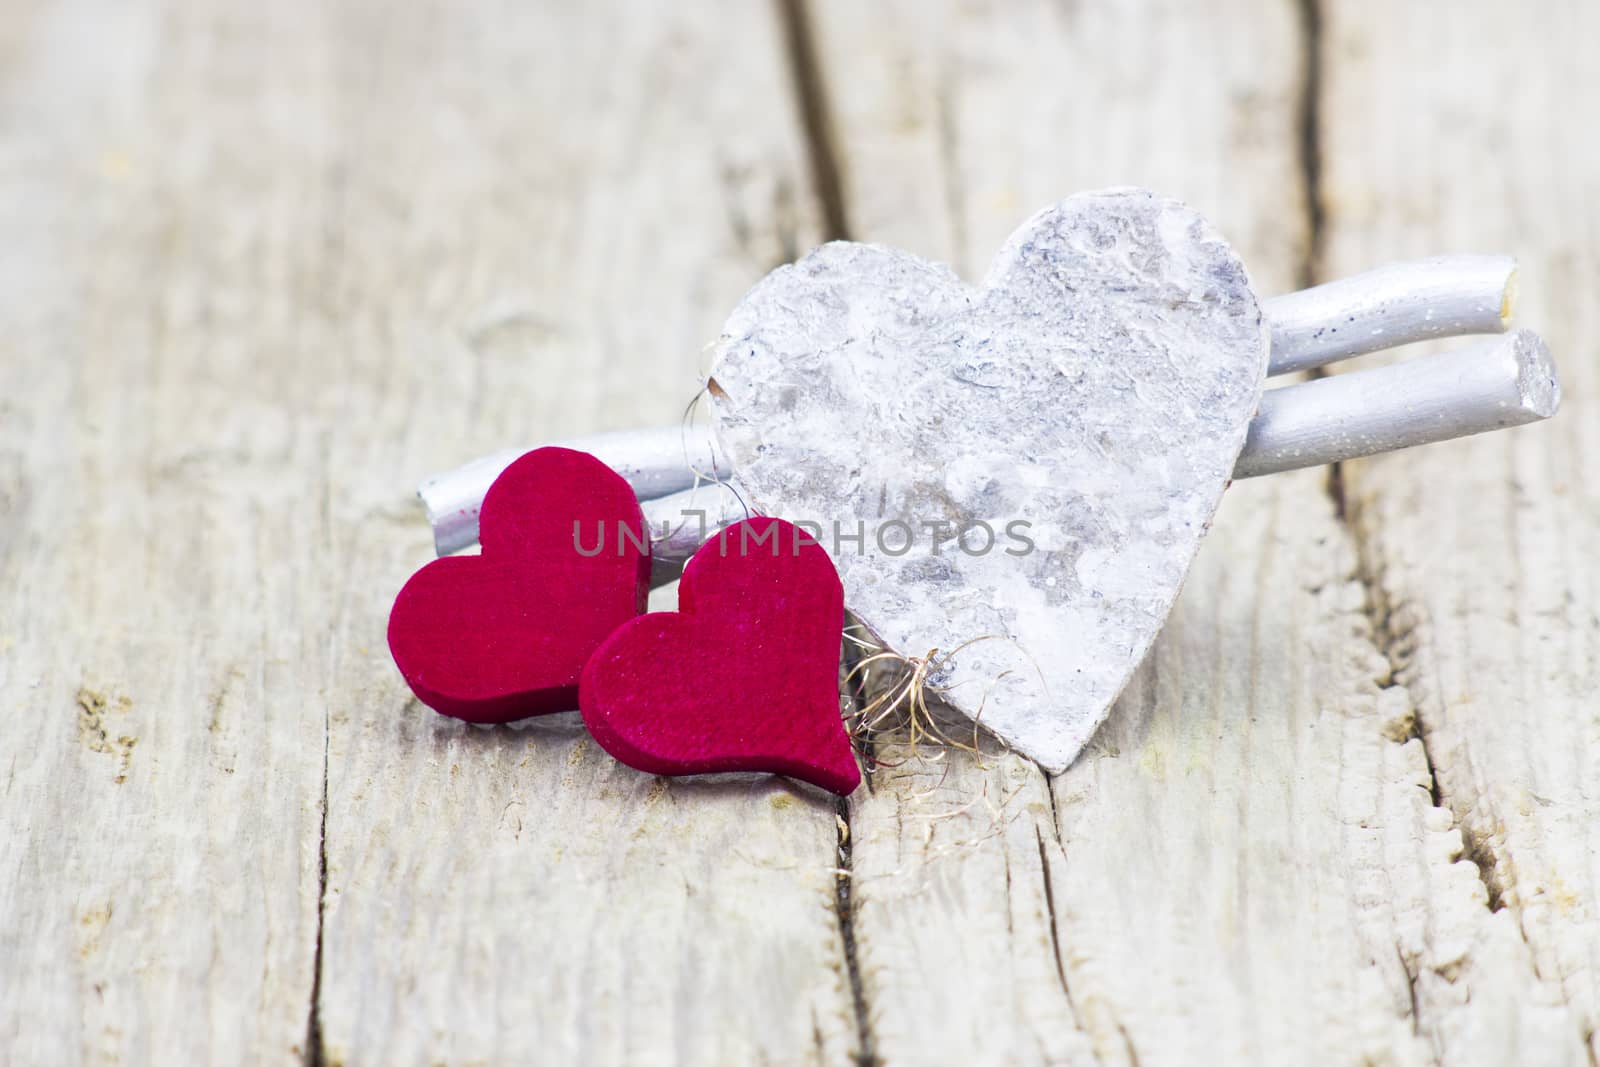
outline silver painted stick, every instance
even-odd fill
[[[1553,416],[1560,403],[1560,387],[1549,349],[1533,331],[1517,330],[1508,335],[1463,349],[1266,391],[1235,470],[1236,479],[1326,464],[1521,425]]]
[[[1559,405],[1560,389],[1549,350],[1533,331],[1521,330],[1459,351],[1267,390],[1233,473],[1239,479],[1313,466],[1520,425],[1552,416]],[[682,561],[706,534],[744,516],[744,505],[729,489],[710,480],[729,474],[706,425],[690,425],[605,434],[563,442],[567,447],[628,459],[621,471],[637,491],[663,557]],[[487,458],[425,482],[420,491],[441,556],[467,547],[476,542],[478,509],[488,484],[520,451]],[[706,511],[704,531],[694,511]],[[693,488],[696,472],[697,467],[704,484]]]
[[[1248,477],[1443,440],[1548,417],[1560,395],[1548,354],[1536,336],[1521,330],[1509,340],[1385,368],[1268,391],[1235,470],[1235,477]],[[1264,302],[1273,337],[1269,375],[1287,373],[1410,342],[1458,334],[1499,332],[1507,327],[1515,299],[1515,262],[1504,256],[1455,256],[1397,264]],[[645,502],[690,488],[698,482],[724,479],[731,473],[706,426],[684,426],[590,435],[558,443],[592,453],[622,474]],[[476,543],[479,507],[490,484],[523,450],[507,450],[430,479],[419,488],[440,556]],[[1549,392],[1518,392],[1529,375],[1549,381]]]
[[[1509,256],[1450,256],[1393,264],[1347,278],[1269,299],[1263,303],[1272,338],[1269,375],[1279,375],[1321,366],[1366,353],[1439,337],[1505,332],[1512,320],[1516,293],[1516,261]]]
[[[719,454],[711,437],[702,427],[665,427],[641,431],[629,430],[595,434],[549,443],[591,453],[626,478],[641,499],[656,498],[692,487],[699,471],[702,480],[727,477],[727,467],[717,468]],[[486,492],[499,475],[528,449],[511,449],[489,455],[423,482],[418,491],[434,534],[437,554],[444,556],[477,543],[479,513]]]
[[[1531,331],[1521,330],[1465,350],[1268,390],[1233,475],[1244,478],[1325,464],[1524,424],[1551,417],[1559,406],[1560,388],[1547,346]],[[711,533],[748,516],[743,503],[727,486],[710,484],[641,502],[653,539],[653,586],[677,579],[685,562]]]
[[[687,561],[704,542],[722,528],[749,517],[750,513],[736,494],[726,485],[707,483],[696,487],[640,502],[651,538],[652,564],[652,586],[658,586],[677,579]]]

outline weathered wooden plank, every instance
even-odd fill
[[[1600,377],[1591,354],[1597,330],[1594,209],[1600,190],[1590,139],[1576,132],[1600,104],[1600,83],[1581,43],[1600,38],[1600,10],[1582,1],[1542,5],[1513,17],[1487,3],[1458,4],[1444,20],[1415,8],[1336,0],[1327,5],[1323,50],[1327,58],[1321,176],[1327,219],[1325,273],[1333,273],[1421,250],[1494,249],[1516,254],[1523,264],[1519,321],[1542,332],[1556,353],[1565,391],[1564,412],[1546,425],[1347,466],[1343,480],[1381,620],[1383,644],[1412,699],[1443,801],[1464,829],[1495,904],[1528,941],[1541,980],[1572,1006],[1575,1030],[1599,1059],[1600,994],[1600,799],[1594,760],[1600,741],[1593,696],[1600,681],[1600,574],[1591,561],[1600,534],[1600,476],[1588,460],[1600,450]]]
[[[323,443],[334,412],[315,385],[334,357],[325,320],[301,304],[323,261],[316,228],[328,206],[324,145],[316,140],[329,86],[296,51],[305,38],[272,7],[158,9],[153,5],[63,2],[7,12],[0,97],[5,163],[0,169],[0,321],[6,384],[0,392],[0,762],[0,1061],[21,1063],[297,1062],[304,1053],[316,934],[327,617],[333,567],[316,504],[328,480]]]
[[[1072,961],[1067,974],[1101,996],[1104,1026],[1125,1027],[1143,1062],[1185,1062],[1217,1052],[1230,1061],[1306,1059],[1483,1063],[1580,1061],[1565,1011],[1542,990],[1512,926],[1483,907],[1484,890],[1447,813],[1433,805],[1425,756],[1408,717],[1409,701],[1374,650],[1349,532],[1334,527],[1331,505],[1277,486],[1237,488],[1161,645],[1102,736],[1103,751],[1061,776],[1056,789],[1067,860],[1058,891],[1067,902],[1061,936]],[[1159,961],[1161,979],[1140,972],[1137,961]]]
[[[0,19],[0,327],[12,381],[0,405],[0,889],[0,1058],[24,1062],[466,1061],[839,1062],[857,1052],[856,996],[883,1062],[1237,1061],[1582,1062],[1597,1012],[1593,809],[1594,578],[1583,551],[1595,536],[1593,366],[1567,357],[1568,413],[1551,427],[1347,468],[1348,528],[1314,473],[1234,490],[1166,635],[1091,753],[1054,783],[1011,755],[885,770],[850,806],[855,985],[835,913],[835,809],[811,792],[762,777],[659,783],[610,764],[568,716],[498,731],[449,724],[410,703],[382,648],[388,597],[429,548],[406,488],[421,474],[516,440],[673,418],[693,387],[699,349],[748,282],[820,235],[773,15],[757,6],[615,4],[516,12],[475,5],[118,5],[60,0]],[[1302,41],[1293,6],[820,4],[818,38],[854,234],[941,255],[971,275],[1019,218],[1078,187],[1137,180],[1187,197],[1234,235],[1266,289],[1290,285],[1308,251],[1296,130]],[[1592,328],[1586,148],[1555,125],[1597,91],[1572,42],[1594,37],[1594,14],[1570,2],[1518,23],[1471,4],[1453,19],[1342,1],[1329,5],[1322,51],[1327,266],[1337,273],[1399,255],[1502,245],[1528,261],[1527,320],[1576,355]]]
[[[1512,925],[1492,915],[1448,813],[1432,804],[1426,759],[1372,632],[1352,538],[1314,472],[1234,489],[1164,636],[1091,750],[1054,783],[1014,756],[878,772],[872,793],[852,801],[854,935],[874,1049],[883,1061],[1041,1062],[1352,1061],[1552,1062],[1576,1054],[1569,1016],[1539,983]],[[1289,288],[1303,270],[1310,238],[1299,145],[1305,34],[1296,5],[1231,5],[1225,12],[1173,4],[819,4],[816,24],[853,234],[943,257],[974,278],[1008,231],[1037,206],[1079,188],[1134,182],[1188,198],[1232,235],[1265,292]]]
[[[330,1062],[490,1057],[661,1061],[840,1059],[855,1040],[836,916],[834,806],[774,779],[659,784],[609,764],[568,716],[520,730],[472,731],[411,704],[382,650],[387,598],[429,547],[408,488],[422,474],[508,440],[674,417],[693,389],[701,345],[744,286],[817,232],[774,19],[636,4],[518,16],[459,5],[173,9],[61,4],[6,29],[7,215],[3,317],[22,388],[4,396],[2,573],[13,598],[0,643],[7,762],[0,841],[0,1042],[23,1062],[299,1059],[311,1028]],[[320,825],[325,760],[330,768],[326,849]],[[329,904],[319,949],[317,900],[324,876]],[[320,951],[320,1015],[311,1017],[314,962]]]
[[[327,879],[319,1021],[328,1062],[829,1063],[847,1059],[856,1036],[835,904],[836,806],[819,793],[767,776],[667,783],[617,766],[570,715],[515,728],[479,729],[436,716],[411,699],[383,646],[388,601],[408,573],[431,555],[428,532],[407,492],[423,475],[509,443],[678,419],[703,367],[703,347],[745,287],[818,233],[778,20],[767,7],[618,2],[525,8],[361,4],[345,8],[328,27],[326,47],[340,87],[339,141],[351,146],[338,225],[341,346],[372,373],[355,399],[364,428],[334,439],[336,538],[351,566],[330,594],[340,613],[331,648]]]

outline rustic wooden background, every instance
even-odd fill
[[[1600,566],[1600,373],[1590,357],[1600,326],[1597,4],[1358,0],[800,0],[697,2],[4,0],[0,24],[0,1063],[425,1064],[1593,1063],[1600,1052]],[[658,781],[613,764],[570,716],[483,730],[435,716],[411,699],[384,648],[389,599],[431,548],[411,487],[424,475],[509,444],[677,418],[726,311],[762,273],[830,235],[885,241],[979,272],[1004,235],[1035,208],[1082,187],[1142,183],[1191,201],[1236,241],[1264,293],[1422,253],[1505,250],[1523,259],[1523,322],[1544,332],[1562,364],[1568,406],[1553,424],[1235,487],[1152,657],[1083,759],[1054,780],[1015,755],[880,772],[845,805],[777,778]]]

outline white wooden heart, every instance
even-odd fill
[[[838,241],[770,274],[739,303],[725,329],[712,372],[714,428],[733,465],[735,483],[759,512],[814,522],[840,569],[849,608],[889,647],[909,656],[964,646],[938,680],[947,700],[1053,772],[1067,767],[1100,723],[1165,620],[1230,476],[1264,383],[1269,344],[1258,303],[1239,258],[1203,219],[1184,204],[1133,188],[1073,196],[1033,217],[1007,241],[981,287],[970,287],[948,268],[890,248]]]

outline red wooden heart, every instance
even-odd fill
[[[620,762],[650,773],[668,775],[741,770],[771,771],[807,781],[844,796],[859,784],[860,774],[840,714],[837,679],[844,613],[842,587],[833,563],[814,539],[778,518],[755,518],[732,526],[700,548],[686,566],[679,590],[679,613],[652,613],[625,623],[599,646],[583,672],[579,698],[583,717],[594,739]]]
[[[650,566],[648,532],[634,493],[623,478],[587,453],[554,447],[534,450],[511,463],[489,489],[480,514],[481,555],[433,560],[414,574],[396,597],[389,620],[388,641],[395,662],[418,698],[441,713],[474,722],[490,723],[576,708],[580,675],[585,661],[607,635],[645,610]]]

